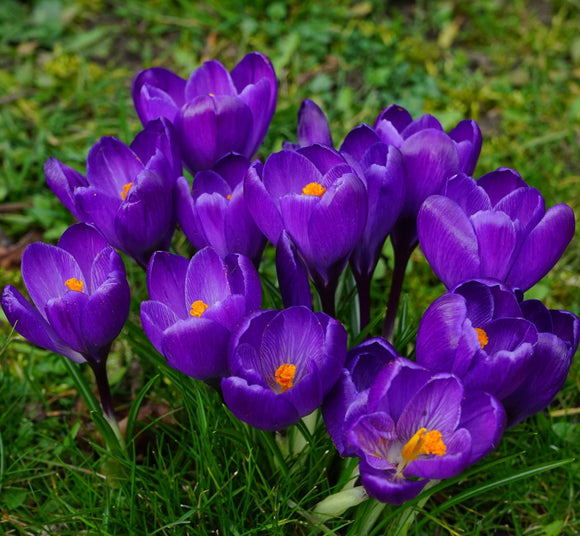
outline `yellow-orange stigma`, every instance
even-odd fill
[[[312,182],[304,186],[302,190],[302,194],[307,195],[315,195],[320,197],[325,193],[326,189],[327,188],[323,187],[320,183]]]
[[[286,363],[279,366],[275,373],[275,379],[276,383],[280,385],[282,393],[289,389],[293,386],[293,382],[295,375],[296,370],[296,366],[292,364]]]
[[[489,340],[487,334],[483,329],[479,328],[474,328],[477,334],[478,340],[480,344],[482,349],[489,343]]]
[[[227,195],[227,200],[231,200],[232,195],[230,194]]]
[[[213,93],[209,93],[207,94],[211,97],[215,97],[215,94]]]
[[[197,300],[191,304],[190,314],[195,317],[201,317],[202,315],[209,306],[201,300]]]
[[[121,194],[122,199],[125,200],[131,187],[133,183],[134,182],[130,182],[126,184],[123,187]]]
[[[81,281],[75,278],[71,278],[65,281],[65,286],[74,291],[82,292],[83,284],[85,284]]]
[[[442,439],[442,435],[438,430],[434,430],[427,432],[427,429],[423,427],[418,430],[404,446],[401,453],[402,459],[397,468],[397,474],[400,476],[405,467],[411,462],[417,459],[421,455],[435,455],[440,456],[446,454],[446,446]]]

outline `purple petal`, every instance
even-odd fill
[[[540,222],[530,233],[522,245],[515,262],[507,278],[506,282],[515,288],[526,291],[548,273],[557,262],[561,256],[574,235],[575,225],[574,213],[570,207],[564,204],[560,204],[550,208]]]
[[[502,212],[493,212],[481,211],[469,217],[477,238],[480,263],[480,277],[488,277],[504,281],[511,266],[516,248],[518,236],[514,225],[508,215]]]
[[[199,170],[211,168],[221,157],[230,152],[243,152],[247,137],[252,129],[253,120],[250,109],[239,98],[223,95],[214,96],[200,96],[184,105],[177,116],[175,125],[181,144],[181,150],[185,165],[193,173]]]
[[[120,243],[115,226],[115,216],[122,202],[120,195],[113,197],[93,187],[81,187],[76,190],[75,195],[83,220],[94,225],[105,238],[113,247],[120,248]]]
[[[438,194],[447,179],[459,172],[459,159],[454,142],[442,131],[431,128],[426,130],[422,130],[406,138],[401,148],[405,163],[408,180],[406,186],[406,198],[403,210],[407,215],[416,215],[422,203],[429,195]]]
[[[258,273],[254,265],[249,258],[241,254],[231,254],[224,258],[229,270],[228,276],[231,292],[245,296],[248,310],[250,311],[259,310],[261,303],[261,284]]]
[[[231,294],[227,274],[227,267],[223,259],[211,248],[204,248],[194,255],[189,264],[185,281],[185,303],[188,308],[194,301],[201,300],[209,306],[221,301]]]
[[[134,105],[140,120],[144,126],[151,120],[161,117],[167,117],[172,123],[178,110],[184,103],[184,97],[186,81],[164,68],[155,67],[140,72],[133,81],[132,92]]]
[[[206,62],[201,66],[191,73],[185,88],[185,100],[190,101],[199,96],[208,96],[222,95],[237,96],[238,93],[227,70],[222,64],[215,60],[211,60]]]
[[[27,290],[34,304],[43,316],[46,303],[53,298],[59,298],[70,292],[65,283],[68,279],[76,278],[86,284],[83,274],[78,264],[71,254],[57,247],[38,242],[26,247],[22,259],[22,276]]]
[[[504,212],[509,215],[512,221],[517,222],[520,227],[523,234],[529,233],[531,229],[537,225],[545,213],[545,205],[544,200],[539,191],[534,188],[519,188],[508,194],[499,201],[495,206],[495,210]]]
[[[297,137],[299,146],[305,146],[317,143],[333,146],[333,144],[328,122],[325,115],[315,102],[309,99],[305,99],[302,103],[298,115]]]
[[[504,197],[516,189],[524,187],[528,187],[519,174],[514,170],[507,168],[499,168],[483,176],[477,181],[478,185],[486,191],[490,199],[493,207]]]
[[[266,189],[259,174],[259,164],[252,164],[249,169],[244,181],[244,197],[248,211],[258,227],[271,243],[276,244],[284,227],[281,216],[277,207],[278,201],[273,199]]]
[[[425,427],[428,431],[437,430],[444,435],[451,433],[456,430],[461,416],[461,402],[464,396],[464,391],[463,387],[457,378],[444,372],[434,375],[413,397],[408,400],[397,422],[397,434],[402,440],[407,441],[421,428]],[[390,396],[395,396],[392,392]]]
[[[86,285],[92,279],[93,265],[94,261],[105,248],[109,249],[108,243],[97,229],[87,224],[80,223],[69,227],[62,235],[57,246],[73,255],[84,275],[83,280]],[[100,274],[103,276],[102,281],[106,278],[106,274]],[[91,284],[89,292],[93,289]]]
[[[394,468],[393,464],[388,459],[389,448],[392,441],[397,438],[395,427],[395,423],[389,415],[383,412],[377,412],[375,413],[365,414],[352,424],[346,432],[346,440],[350,448],[354,451],[372,467],[376,469],[381,469],[385,470]]]
[[[234,328],[239,321],[246,313],[246,301],[244,296],[240,295],[232,295],[227,297],[223,300],[210,306],[203,314],[203,318],[215,321],[217,323],[223,326],[230,331]]]
[[[481,131],[477,123],[473,120],[462,120],[449,133],[449,137],[455,141],[457,145],[460,161],[461,170],[468,175],[472,175],[481,151],[482,143],[482,138]]]
[[[304,305],[312,310],[312,297],[306,267],[297,252],[296,247],[286,232],[287,231],[283,231],[276,246],[276,269],[281,296],[285,307],[300,305]]]
[[[173,310],[164,303],[153,301],[146,301],[141,303],[141,320],[144,332],[159,353],[163,352],[162,340],[164,331],[180,320]]]
[[[224,220],[228,204],[228,199],[219,194],[203,194],[196,199],[196,208],[199,219],[202,225],[203,233],[206,239],[208,245],[215,249],[220,256],[224,257],[230,252],[227,245],[224,227]]]
[[[331,147],[329,146],[318,144],[308,146],[299,148],[296,152],[306,157],[317,169],[320,173],[324,175],[333,167],[346,164],[344,157]]]
[[[74,191],[76,187],[88,185],[87,179],[75,170],[63,164],[54,158],[48,158],[44,166],[44,170],[47,183],[58,198],[73,215],[77,219],[82,219],[78,211],[74,197]]]
[[[488,211],[492,209],[490,200],[485,190],[479,186],[473,178],[461,173],[447,181],[441,193],[447,197],[452,199],[463,209],[466,214],[470,216],[482,210]]]
[[[92,293],[84,309],[81,319],[81,333],[90,353],[96,353],[98,349],[111,343],[120,333],[128,316],[130,305],[130,293],[129,286],[125,277],[117,277],[113,275]]]
[[[467,216],[455,202],[443,196],[431,196],[425,201],[418,215],[417,221],[418,235],[421,248],[431,267],[435,273],[447,287],[451,288],[464,281],[478,277],[480,272],[477,238],[474,230]]]
[[[51,325],[59,337],[70,347],[75,351],[87,355],[87,346],[83,336],[81,325],[81,321],[83,313],[89,299],[87,295],[82,292],[69,290],[61,297],[52,299],[47,302],[45,309],[48,321]]]
[[[144,164],[131,149],[114,137],[103,137],[90,150],[87,159],[87,181],[93,187],[112,197],[121,198],[124,185],[133,181],[138,174],[144,169]]]
[[[397,132],[402,132],[413,121],[412,117],[407,110],[398,105],[394,104],[384,109],[377,118],[374,129],[376,129],[378,124],[384,121],[393,125]]]
[[[264,330],[260,350],[260,358],[262,362],[266,382],[273,384],[275,372],[281,365],[286,363],[296,365],[296,370],[294,380],[295,384],[299,383],[303,377],[310,372],[310,361],[322,362],[324,358],[322,351],[324,339],[324,334],[316,316],[307,307],[291,307],[279,313],[274,319],[272,319]]]
[[[203,227],[195,206],[195,203],[191,193],[189,183],[185,177],[179,177],[174,190],[174,202],[176,219],[181,229],[192,244],[198,250],[209,245],[204,233]]]
[[[256,428],[267,430],[280,430],[300,421],[300,416],[292,404],[282,397],[274,393],[271,389],[258,385],[250,385],[245,379],[233,376],[222,379],[221,385],[225,403],[236,417]]]
[[[349,132],[340,148],[340,153],[347,153],[356,160],[362,160],[363,156],[369,147],[381,141],[379,137],[373,129],[367,125],[363,124]]]
[[[428,480],[409,480],[395,476],[395,471],[376,470],[361,460],[359,465],[360,471],[361,482],[370,495],[380,501],[395,505],[400,505],[416,497],[424,488]]]
[[[160,302],[170,307],[173,312],[179,317],[183,319],[189,318],[189,305],[185,300],[185,287],[186,275],[189,263],[186,258],[176,255],[170,254],[166,252],[159,251],[154,253],[150,261],[147,271],[147,287],[151,300]]]
[[[461,376],[468,370],[476,350],[480,347],[476,333],[467,317],[466,300],[461,296],[453,294],[447,294],[440,297],[428,307],[420,322],[417,336],[416,349],[416,362],[430,370],[437,371],[448,371]]]
[[[438,119],[428,113],[412,121],[409,125],[408,124],[405,128],[401,133],[404,139],[407,139],[414,134],[425,130],[430,129],[443,132],[443,128],[441,124]]]
[[[504,430],[506,417],[504,409],[500,402],[490,394],[477,391],[468,391],[462,406],[462,414],[459,427],[467,429],[471,437],[471,455],[469,463],[475,463],[495,449],[498,445]]]
[[[179,321],[164,332],[162,342],[163,353],[167,359],[169,365],[187,375],[200,380],[223,376],[228,373],[227,362],[227,348],[229,337],[229,330],[211,320],[200,318],[192,318],[188,320]]]

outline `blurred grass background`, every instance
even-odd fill
[[[580,1],[576,0],[493,0],[314,2],[256,0],[252,5],[232,0],[210,3],[181,0],[128,0],[122,4],[105,0],[2,0],[0,7],[0,283],[20,286],[19,256],[27,243],[40,239],[54,243],[73,219],[44,183],[43,164],[51,156],[83,172],[88,149],[102,136],[115,136],[128,144],[141,127],[132,106],[130,86],[139,69],[163,65],[185,78],[205,60],[217,59],[231,69],[248,51],[259,50],[271,58],[279,79],[279,98],[275,116],[259,157],[280,149],[283,139],[295,140],[297,110],[305,97],[315,100],[327,114],[337,146],[349,130],[363,122],[371,123],[388,104],[399,103],[415,116],[432,112],[448,130],[464,117],[478,120],[485,140],[475,177],[501,166],[512,167],[544,194],[547,206],[566,201],[578,215],[580,196]],[[142,452],[134,453],[139,462],[115,487],[104,486],[96,439],[85,409],[77,405],[74,388],[61,359],[15,339],[0,357],[0,533],[16,534],[317,534],[296,506],[309,509],[337,483],[319,467],[299,486],[274,464],[265,475],[258,449],[249,442],[250,432],[229,420],[215,396],[193,383],[191,401],[171,382],[159,379],[148,394],[147,415],[154,423]],[[433,520],[425,513],[416,534],[579,534],[580,466],[577,462],[494,491],[449,509]],[[552,417],[546,412],[509,431],[494,459],[507,455],[519,467],[580,455],[578,413]],[[116,345],[109,368],[121,408],[159,370],[144,357],[151,349],[127,336]],[[548,306],[580,313],[579,232],[555,269],[527,295],[542,299]],[[410,321],[417,323],[421,313],[443,290],[418,251],[413,256],[406,284]],[[551,410],[579,409],[580,367],[576,361],[566,385]],[[376,305],[381,307],[390,267],[382,263],[374,287]],[[330,475],[337,460],[325,453],[329,443],[322,434],[312,439]],[[356,516],[346,514],[344,522],[331,525],[333,534],[356,534]],[[443,502],[470,482],[463,482],[434,496],[435,505]],[[10,328],[3,321],[0,343],[5,346]],[[213,468],[212,477],[199,475],[198,464]],[[498,474],[484,469],[478,477],[482,483]],[[243,473],[243,482],[231,476],[236,469]],[[184,519],[183,503],[193,507]],[[205,443],[192,430],[208,435]],[[160,416],[178,412],[180,419]],[[200,419],[212,423],[201,430]]]

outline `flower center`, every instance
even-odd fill
[[[227,200],[231,200],[232,195],[230,194],[227,195]]]
[[[327,188],[323,187],[320,183],[312,182],[308,184],[302,189],[302,194],[307,195],[315,195],[320,197],[325,193],[326,189]]]
[[[215,97],[215,94],[213,93],[208,93],[208,96],[213,97]]]
[[[82,292],[83,284],[85,284],[81,281],[73,277],[65,281],[65,286],[74,291]]]
[[[201,300],[197,300],[191,304],[190,314],[195,317],[201,317],[202,315],[209,306]]]
[[[129,182],[123,186],[121,194],[122,199],[125,200],[131,187],[133,183],[134,182]]]
[[[480,344],[482,349],[488,344],[489,340],[487,334],[483,329],[479,328],[474,328],[477,334],[478,340]]]
[[[421,455],[435,455],[440,456],[446,454],[446,446],[442,439],[442,435],[438,430],[434,430],[427,432],[427,429],[423,427],[418,430],[404,446],[401,453],[402,458],[397,467],[397,475],[401,476],[402,472],[409,463],[417,459]]]
[[[275,379],[276,383],[280,385],[282,393],[289,389],[293,386],[293,382],[295,375],[296,369],[296,365],[286,363],[279,366],[275,373]]]

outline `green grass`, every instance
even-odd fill
[[[32,233],[54,243],[73,219],[45,185],[43,163],[51,155],[83,172],[88,148],[102,136],[113,135],[128,143],[141,127],[132,108],[130,87],[138,70],[160,64],[185,77],[204,60],[216,58],[230,68],[246,53],[256,49],[271,57],[280,80],[278,108],[259,157],[279,149],[283,139],[295,140],[296,114],[303,98],[312,98],[327,112],[336,144],[360,122],[371,122],[384,107],[396,101],[415,115],[434,113],[448,129],[467,116],[479,121],[485,138],[476,177],[501,166],[515,167],[526,181],[542,191],[548,206],[565,201],[578,211],[580,196],[580,39],[580,4],[576,1],[497,1],[339,2],[220,2],[217,7],[187,0],[128,2],[39,0],[28,4],[7,0],[0,5],[0,229],[6,244],[16,244]],[[62,358],[34,348],[16,336],[0,354],[0,535],[141,534],[179,535],[362,534],[368,522],[370,534],[394,534],[401,526],[402,510],[368,501],[317,527],[310,514],[315,504],[347,484],[353,464],[339,458],[320,422],[311,432],[304,425],[286,438],[254,430],[233,418],[213,390],[168,368],[138,329],[138,302],[145,297],[141,274],[133,275],[134,302],[131,320],[114,348],[108,365],[118,414],[130,420],[126,454],[108,450],[102,438],[103,425],[77,394],[82,378],[92,386],[87,369],[76,379]],[[551,416],[545,411],[507,432],[498,450],[461,476],[437,487],[426,503],[409,506],[417,516],[407,534],[534,535],[580,534],[577,506],[580,502],[580,428],[578,414]],[[555,269],[530,292],[550,306],[580,313],[579,232]],[[405,287],[409,325],[415,327],[426,306],[443,291],[418,250],[413,256]],[[580,368],[576,361],[565,386],[550,409],[579,409]],[[382,306],[391,268],[384,264],[373,285],[373,301],[378,311]],[[0,268],[0,283],[22,286],[17,268]],[[305,434],[310,448],[285,455],[285,449]],[[0,347],[12,337],[9,326],[3,321]]]

